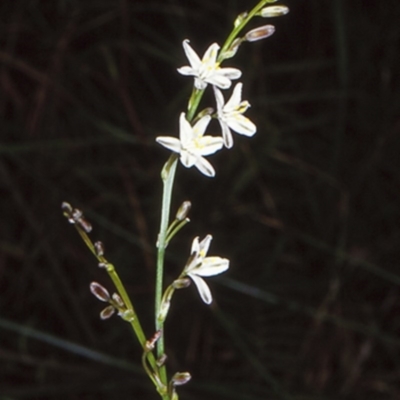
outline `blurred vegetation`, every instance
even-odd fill
[[[210,159],[217,171],[216,179],[203,178],[198,171],[179,168],[174,199],[175,210],[184,199],[192,200],[191,224],[172,242],[167,258],[167,282],[180,272],[194,236],[213,233],[214,239],[210,252],[231,259],[231,268],[225,276],[209,280],[216,301],[210,308],[201,303],[193,287],[177,293],[167,325],[167,346],[170,370],[190,370],[194,379],[180,391],[183,400],[212,399],[270,400],[400,399],[399,226],[400,152],[400,3],[393,0],[367,3],[360,0],[287,0],[291,13],[273,21],[277,32],[266,41],[243,45],[230,65],[243,69],[244,97],[253,105],[248,114],[259,128],[252,141],[236,135],[234,150],[221,152]],[[1,120],[0,167],[1,211],[0,244],[0,399],[154,399],[158,397],[140,368],[140,352],[127,324],[117,318],[102,322],[98,316],[102,305],[88,292],[89,283],[95,280],[112,290],[112,285],[60,211],[62,200],[82,209],[95,227],[91,238],[104,241],[108,258],[116,265],[135,302],[149,336],[154,332],[150,312],[153,308],[154,248],[159,223],[161,184],[158,173],[169,154],[153,140],[160,134],[176,135],[178,115],[186,106],[192,82],[175,71],[186,62],[181,43],[187,37],[200,55],[211,42],[223,42],[236,15],[254,5],[244,0],[201,1],[197,0],[17,0],[0,2],[0,110]]]

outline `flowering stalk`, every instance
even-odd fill
[[[143,367],[163,400],[178,400],[176,387],[187,383],[192,378],[189,372],[177,372],[168,380],[165,364],[166,356],[164,346],[164,326],[175,290],[186,288],[193,281],[204,303],[211,304],[212,298],[211,291],[204,279],[225,272],[229,267],[229,260],[218,256],[206,256],[213,236],[207,235],[200,241],[198,236],[193,240],[189,257],[180,275],[163,291],[164,264],[166,248],[173,237],[189,221],[187,217],[190,207],[190,201],[184,202],[178,211],[174,220],[170,223],[170,214],[172,193],[178,160],[187,168],[195,166],[200,172],[209,177],[215,177],[215,169],[206,157],[225,147],[230,149],[233,145],[232,131],[251,138],[256,132],[256,125],[243,115],[250,106],[249,102],[242,99],[242,82],[236,83],[227,102],[221,90],[230,89],[233,80],[239,79],[243,73],[238,69],[230,67],[220,67],[223,61],[234,56],[241,43],[245,41],[252,42],[268,37],[275,31],[273,25],[265,25],[251,30],[241,37],[239,35],[248,22],[255,16],[266,18],[287,14],[288,9],[284,6],[263,7],[268,3],[273,3],[278,0],[261,0],[250,12],[239,15],[232,30],[221,49],[217,43],[211,44],[201,59],[192,48],[188,40],[183,40],[183,48],[190,64],[177,69],[180,74],[194,77],[194,84],[186,112],[181,113],[179,119],[179,137],[161,136],[156,138],[157,142],[172,152],[161,172],[163,187],[160,226],[157,241],[157,262],[155,288],[155,333],[151,339],[147,340],[130,299],[113,265],[106,260],[102,244],[98,241],[94,245],[87,234],[92,228],[80,211],[71,207],[68,203],[63,203],[64,214],[75,226],[83,240],[99,262],[99,266],[105,269],[117,289],[117,293],[110,295],[106,288],[93,281],[90,286],[91,292],[101,301],[109,304],[100,314],[101,319],[107,319],[117,311],[120,317],[130,323],[143,350],[142,357]],[[207,85],[212,85],[216,104],[216,112],[211,107],[198,112],[199,105]],[[221,136],[213,136],[205,134],[212,118],[218,119],[222,132]]]
[[[167,233],[169,222],[170,208],[172,191],[178,158],[176,153],[172,153],[162,170],[161,176],[163,183],[163,191],[160,228],[157,243],[158,250],[157,255],[156,283],[155,294],[155,322],[156,330],[162,332],[157,342],[157,357],[162,357],[164,354],[164,345],[163,322],[158,321],[157,316],[159,314],[162,296],[163,286],[164,264],[165,251],[167,244]],[[167,385],[167,378],[164,364],[160,369],[160,377],[163,384]]]
[[[91,224],[85,219],[80,211],[71,207],[68,203],[64,202],[62,206],[64,214],[75,227],[84,242],[97,259],[100,267],[104,267],[107,272],[124,304],[124,310],[121,314],[121,317],[130,324],[142,348],[146,349],[146,337],[129,296],[117,272],[112,264],[108,262],[104,255],[104,251],[101,244],[98,242],[93,244],[87,233],[91,231]],[[153,353],[147,353],[148,360],[152,368],[157,371],[158,367]]]

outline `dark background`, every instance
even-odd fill
[[[180,390],[182,399],[298,400],[367,399],[399,399],[400,393],[399,221],[400,45],[400,3],[396,0],[369,2],[358,0],[287,0],[291,13],[275,20],[254,20],[251,27],[266,23],[276,24],[276,34],[264,41],[243,45],[235,58],[225,64],[243,69],[244,96],[252,105],[247,114],[259,128],[252,140],[236,135],[234,148],[209,157],[218,172],[213,180],[179,166],[172,210],[184,200],[192,200],[191,222],[171,244],[167,259],[166,283],[181,273],[193,236],[213,233],[214,239],[209,253],[231,259],[229,273],[209,280],[215,300],[210,308],[202,303],[193,286],[177,293],[165,328],[170,371],[191,371],[193,380]],[[186,106],[193,80],[180,76],[175,69],[187,63],[180,43],[187,37],[201,56],[211,42],[223,43],[237,14],[256,5],[256,1],[13,0],[0,2],[0,113],[1,117],[0,170],[0,399],[157,399],[157,394],[140,368],[140,351],[128,325],[116,317],[102,323],[98,316],[102,306],[87,290],[94,279],[111,290],[113,286],[61,212],[60,205],[65,200],[82,209],[95,227],[91,238],[104,241],[108,258],[115,264],[134,301],[149,337],[152,333],[154,246],[159,225],[161,186],[159,172],[169,153],[154,142],[157,135],[177,135],[178,115]],[[205,96],[203,106],[212,106],[212,97]]]

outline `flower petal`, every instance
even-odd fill
[[[218,115],[221,113],[224,106],[224,98],[222,92],[215,86],[213,86],[216,103],[217,107],[217,111]]]
[[[200,253],[200,250],[199,237],[195,237],[192,243],[191,252],[191,254],[196,253]]]
[[[192,129],[193,133],[192,135],[193,139],[198,138],[202,136],[206,130],[210,121],[211,121],[211,116],[209,115],[205,115],[196,122]]]
[[[204,64],[214,67],[216,63],[218,51],[220,48],[220,46],[216,43],[212,43],[206,51],[203,57],[202,62]]]
[[[225,147],[229,149],[230,148],[233,146],[233,139],[232,134],[227,123],[221,119],[219,120],[222,132],[222,135]]]
[[[198,140],[198,146],[199,146],[198,150],[199,154],[203,156],[213,154],[217,151],[221,149],[223,146],[223,140],[221,137],[205,136]]]
[[[200,277],[192,274],[189,274],[190,278],[192,279],[195,284],[202,299],[206,304],[211,304],[212,300],[212,297],[211,292],[208,286],[204,280]]]
[[[205,80],[205,81],[222,89],[228,89],[231,85],[231,80],[219,71],[222,71],[220,70],[219,70],[214,73],[210,74]]]
[[[177,138],[165,136],[161,136],[156,138],[156,141],[163,146],[174,152],[180,153],[181,151],[181,143]]]
[[[240,104],[242,95],[242,89],[243,85],[240,82],[236,84],[234,88],[231,96],[227,103],[226,103],[224,107],[224,111],[226,112],[234,110]]]
[[[184,66],[177,69],[178,72],[183,75],[188,76],[196,75],[196,71],[191,67],[189,66]]]
[[[210,257],[206,257],[203,261],[200,267],[194,269],[191,273],[199,276],[206,277],[211,276],[218,275],[228,270],[229,266],[229,260],[227,259],[215,256]]]
[[[196,164],[198,157],[197,157],[188,151],[182,149],[180,159],[182,163],[185,167],[189,168]]]
[[[189,44],[189,40],[185,39],[183,42],[183,46],[186,56],[187,57],[189,62],[193,69],[197,69],[201,66],[202,62],[197,54],[192,48]]]
[[[240,114],[236,114],[231,117],[226,120],[227,123],[229,127],[233,130],[238,133],[249,137],[253,136],[256,132],[257,129],[254,123],[253,123],[246,117]]]
[[[236,68],[226,67],[228,68],[223,68],[219,69],[220,74],[221,73],[229,79],[231,79],[231,80],[240,78],[242,74],[241,70],[240,70]]]
[[[182,147],[186,148],[188,144],[193,141],[193,130],[189,122],[187,121],[185,113],[181,112],[179,122],[180,131],[179,136],[180,136],[180,140],[182,143]]]
[[[210,177],[214,177],[215,175],[215,171],[212,165],[204,158],[200,156],[197,159],[196,163],[194,164],[199,170],[201,172],[205,175]]]
[[[209,234],[205,236],[205,237],[199,244],[199,252],[203,258],[207,255],[212,239],[212,235]]]

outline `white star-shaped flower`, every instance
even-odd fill
[[[217,43],[213,43],[206,51],[201,61],[199,57],[189,44],[189,40],[183,40],[183,48],[190,64],[190,66],[184,66],[178,69],[178,72],[183,75],[195,77],[195,87],[200,90],[205,89],[208,83],[216,86],[222,89],[228,89],[231,85],[231,80],[240,78],[241,74],[241,70],[234,68],[220,68],[217,58],[218,51],[220,47]]]
[[[211,304],[212,300],[212,296],[208,286],[202,277],[207,277],[220,274],[226,271],[229,267],[229,260],[224,258],[214,256],[212,257],[206,257],[212,239],[212,235],[208,235],[199,243],[199,236],[194,239],[192,244],[191,255],[185,268],[186,275],[192,279],[196,286],[203,301],[207,304]]]
[[[241,101],[242,91],[242,83],[237,83],[230,98],[226,104],[222,93],[218,88],[214,86],[214,90],[217,107],[217,115],[222,131],[222,135],[224,140],[224,144],[227,148],[231,148],[233,145],[233,140],[231,130],[243,135],[250,137],[256,133],[256,127],[248,118],[243,115],[250,106],[249,101]]]
[[[215,176],[215,171],[212,165],[203,157],[214,153],[223,147],[223,140],[221,137],[205,136],[203,135],[211,119],[210,115],[205,115],[196,122],[194,126],[190,125],[186,118],[185,113],[181,113],[179,123],[180,121],[180,138],[164,136],[155,138],[157,142],[176,153],[180,154],[180,159],[183,165],[188,168],[195,166],[205,175],[211,177]]]

